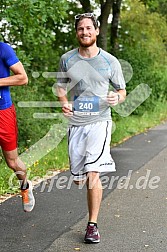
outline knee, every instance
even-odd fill
[[[11,168],[13,171],[17,171],[20,170],[25,171],[26,169],[26,168],[23,162],[17,157],[18,158],[6,158],[6,163],[10,169]]]
[[[87,175],[87,188],[91,189],[89,188],[95,188],[100,186],[101,188],[101,181],[99,175],[99,173],[95,172],[89,172]]]
[[[89,182],[98,181],[99,179],[99,173],[97,172],[88,172],[87,175],[87,182]]]
[[[8,167],[14,171],[16,171],[17,165],[17,163],[15,159],[9,159],[5,161],[7,162],[6,163]]]

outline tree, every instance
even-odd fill
[[[167,1],[165,0],[139,0],[148,8],[150,8],[148,9],[152,12],[159,12],[157,13],[161,14],[167,18]]]
[[[111,13],[111,11],[113,4],[114,1],[112,0],[106,0],[108,1],[101,0],[100,3],[101,13],[99,18],[100,22],[100,33],[98,39],[98,45],[104,49],[105,50],[107,50],[108,34],[109,29],[108,28],[108,20],[109,16]]]
[[[85,13],[89,13],[93,11],[93,9],[91,5],[90,0],[80,0],[80,2]]]
[[[118,29],[120,21],[120,16],[121,6],[122,0],[117,0],[113,2],[113,6],[112,7],[113,11],[113,15],[111,27],[111,51],[112,51],[114,55],[116,51],[119,50],[118,32]]]
[[[144,111],[143,106],[146,110],[150,109],[154,109],[157,100],[165,100],[167,97],[166,90],[167,74],[167,62],[165,42],[167,38],[166,19],[159,14],[155,12],[150,12],[146,6],[138,0],[133,0],[133,2],[128,0],[127,8],[124,8],[121,14],[121,25],[119,42],[121,43],[122,47],[117,56],[124,59],[130,63],[133,69],[133,77],[131,81],[127,85],[127,91],[130,92],[138,85],[142,83],[148,84],[152,90],[151,96],[133,113],[137,113]]]
[[[29,0],[17,0],[19,1],[5,0],[7,1],[2,0],[0,4],[2,26],[1,27],[1,35],[3,40],[10,43],[15,49],[25,64],[32,67],[34,71],[38,69],[47,67],[46,62],[48,65],[48,60],[52,60],[53,51],[54,53],[54,63],[57,56],[58,56],[57,49],[55,50],[56,35],[54,31],[54,27],[58,24],[61,24],[63,19],[67,15],[66,12],[68,8],[68,2],[64,0],[60,1],[52,0],[35,0],[37,1]]]
[[[46,71],[57,71],[60,55],[64,50],[64,44],[59,43],[59,38],[56,33],[56,30],[62,26],[64,18],[68,16],[67,11],[69,7],[68,5],[68,1],[63,0],[59,1],[55,0],[19,0],[15,1],[11,0],[2,0],[0,3],[0,16],[1,24],[0,28],[1,40],[7,42],[13,46],[19,58],[25,67],[29,78],[29,82],[27,86],[20,88],[12,88],[11,86],[12,97],[15,104],[20,101],[44,101],[46,100],[51,101],[56,99],[52,91],[52,87],[55,82],[55,79],[49,79],[43,78],[42,73]],[[32,108],[20,108],[16,105],[19,126],[20,146],[26,146],[35,142],[47,133],[53,121],[49,120],[38,120],[33,118],[33,114],[36,110]],[[37,74],[37,79],[32,76],[35,71]],[[45,111],[44,108],[39,108],[38,112]],[[47,112],[51,112],[52,108],[48,108]]]

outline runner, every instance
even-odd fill
[[[31,181],[27,181],[26,172],[26,168],[23,162],[19,159],[18,155],[17,144],[17,122],[15,108],[12,102],[10,91],[10,86],[18,86],[27,84],[28,80],[27,75],[21,62],[20,62],[12,48],[6,43],[0,42],[0,145],[6,162],[9,168],[11,168],[15,173],[20,182],[21,188],[22,199],[23,207],[24,211],[29,212],[33,210],[35,203],[35,201],[32,190],[32,185]],[[10,71],[12,71],[14,75],[10,76]]]
[[[71,172],[74,177],[74,182],[79,185],[86,182],[87,188],[87,199],[89,215],[88,223],[84,240],[87,243],[96,243],[100,242],[100,236],[97,225],[97,221],[102,197],[102,186],[100,178],[101,173],[115,171],[115,164],[110,153],[110,147],[112,123],[110,106],[114,106],[124,101],[126,96],[125,83],[119,62],[115,57],[98,47],[96,43],[97,37],[99,33],[98,22],[93,13],[84,13],[75,16],[75,23],[76,35],[80,47],[63,54],[60,61],[60,70],[64,75],[58,81],[57,91],[64,115],[69,118],[69,156]],[[68,91],[70,96],[68,100]]]

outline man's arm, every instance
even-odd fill
[[[24,68],[21,62],[20,61],[10,67],[10,69],[13,73],[14,75],[4,78],[0,78],[0,87],[3,86],[15,86],[26,85],[28,82],[28,78]]]

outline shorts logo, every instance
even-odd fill
[[[105,166],[109,165],[109,166],[113,164],[113,162],[109,163],[100,164],[100,166]]]

